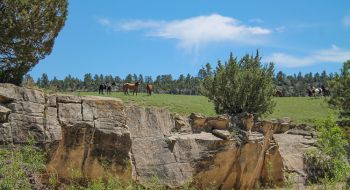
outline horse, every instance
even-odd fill
[[[104,84],[100,84],[99,89],[99,94],[102,94],[100,93],[104,94],[104,92],[103,92],[105,88],[106,90],[106,85]]]
[[[276,90],[276,91],[274,95],[274,96],[279,97],[283,97],[284,95],[282,90]]]
[[[136,91],[136,95],[137,97],[138,90],[139,82],[137,82],[133,84],[131,83],[124,83],[123,86],[123,90],[125,95],[129,95],[128,90],[131,89],[129,90],[134,90],[133,92],[133,96]]]
[[[322,96],[323,95],[322,90],[321,88],[313,88],[313,95],[316,96]]]
[[[313,96],[322,96],[323,94],[322,88],[316,88],[312,86],[311,88],[307,88],[308,97],[309,95],[310,97]]]
[[[148,83],[147,84],[146,86],[147,94],[151,96],[152,94],[153,89],[153,85],[152,85]]]
[[[106,88],[107,96],[109,94],[110,96],[112,89],[112,88],[110,84],[108,84]]]

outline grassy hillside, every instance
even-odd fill
[[[294,122],[299,123],[312,123],[316,119],[320,118],[325,117],[329,114],[337,115],[336,111],[329,108],[328,105],[323,97],[314,98],[306,97],[275,97],[276,106],[272,114],[267,116],[268,119],[274,118],[291,117]]]
[[[184,115],[188,115],[193,112],[198,112],[208,116],[212,116],[216,114],[212,103],[207,101],[209,100],[205,97],[201,96],[175,95],[163,94],[155,94],[151,96],[147,96],[146,94],[142,93],[137,96],[131,96],[133,95],[126,96],[120,92],[113,92],[110,96],[119,98],[126,102],[138,104],[148,106],[153,106],[164,107],[168,109],[172,112],[175,112]],[[283,97],[281,98],[275,98],[276,104],[274,111],[271,115],[265,117],[269,119],[274,118],[290,117],[294,122],[299,123],[310,123],[316,119],[323,117],[329,114],[336,114],[334,110],[328,108],[327,104],[324,98],[295,97]],[[99,95],[95,92],[79,92],[81,93],[74,93],[82,96],[87,95]]]

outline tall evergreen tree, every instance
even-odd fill
[[[84,79],[83,84],[84,82],[84,88],[87,90],[92,90],[94,85],[93,86],[94,82],[93,84],[92,74],[90,73],[88,73],[84,75]]]
[[[335,80],[331,82],[331,87],[332,91],[331,96],[329,103],[333,106],[340,109],[340,116],[346,118],[350,118],[350,60],[349,60],[344,63],[339,76],[335,78]]]

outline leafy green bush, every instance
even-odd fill
[[[258,51],[254,57],[247,54],[238,61],[231,53],[230,57],[227,63],[223,65],[219,60],[216,70],[214,72],[213,76],[207,76],[203,82],[203,94],[209,98],[209,100],[213,102],[215,107],[215,111],[220,114],[225,113],[232,115],[244,112],[255,113],[258,117],[265,113],[271,113],[274,106],[275,105],[272,99],[275,91],[275,87],[273,83],[273,77],[274,67],[272,63],[268,65],[262,65]]]
[[[310,178],[309,177],[310,182],[324,183],[339,182],[344,182],[350,173],[350,166],[347,160],[347,155],[345,147],[347,144],[344,133],[341,128],[337,125],[335,119],[330,116],[325,119],[319,120],[316,123],[316,129],[318,133],[317,143],[318,149],[313,149],[305,153],[304,159],[306,166],[306,170]]]

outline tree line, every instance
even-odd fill
[[[146,92],[145,85],[147,83],[155,85],[155,93],[192,95],[203,95],[203,82],[206,77],[214,75],[214,70],[209,62],[201,68],[196,76],[188,74],[186,75],[181,74],[179,77],[175,78],[171,74],[159,75],[154,78],[151,76],[144,76],[141,74],[129,74],[124,78],[117,76],[99,74],[94,74],[88,73],[84,75],[83,79],[70,75],[67,76],[63,79],[57,79],[57,77],[50,78],[45,72],[42,76],[35,80],[28,74],[24,76],[22,84],[24,86],[37,86],[41,88],[54,90],[55,91],[98,91],[99,84],[114,84],[113,89],[120,92],[122,84],[127,82],[131,83],[137,81],[141,81],[140,90],[142,92]],[[300,71],[298,74],[288,75],[279,70],[273,77],[273,82],[276,86],[276,90],[279,90],[283,92],[284,96],[307,96],[307,92],[306,89],[312,86],[319,87],[322,85],[329,86],[329,82],[340,76],[336,73],[328,73],[324,71],[320,73],[311,73],[302,74]],[[223,66],[228,64],[220,61],[216,63]]]

